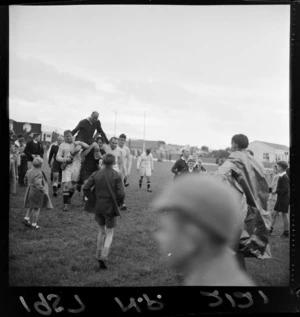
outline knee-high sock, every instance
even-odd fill
[[[104,243],[104,247],[102,253],[102,255],[105,259],[108,255],[109,251],[113,238],[114,229],[112,228],[110,229],[106,229],[106,234]]]
[[[75,188],[71,187],[69,190],[69,202],[72,197],[75,191]]]
[[[64,190],[63,193],[63,203],[65,204],[69,204],[69,199],[70,201],[69,194],[69,190],[67,191]]]
[[[147,181],[147,188],[150,189],[150,185],[151,183],[149,179]]]
[[[141,176],[139,182],[139,187],[143,186],[142,185],[143,180],[143,176]]]

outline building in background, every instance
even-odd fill
[[[52,136],[53,132],[51,131],[52,132],[48,131],[42,131],[41,140],[42,141],[48,142],[52,142]]]
[[[289,160],[289,147],[284,145],[277,144],[261,141],[254,141],[249,144],[248,149],[252,150],[256,159],[263,162],[275,163],[275,162],[283,160],[288,162]]]

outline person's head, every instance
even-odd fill
[[[63,142],[64,138],[62,136],[58,136],[57,139],[57,144],[59,145]]]
[[[41,135],[39,134],[34,134],[33,136],[33,140],[38,141],[40,141],[41,137]]]
[[[277,173],[278,171],[277,165],[275,163],[272,167],[273,171],[273,173]]]
[[[99,113],[95,111],[93,111],[90,117],[90,121],[94,123],[95,122],[97,121],[99,117]]]
[[[21,147],[22,146],[25,144],[25,140],[24,137],[20,137],[19,136],[18,141]]]
[[[118,139],[116,137],[112,137],[110,140],[110,145],[112,150],[116,149],[118,145]]]
[[[227,248],[237,234],[238,226],[239,200],[236,193],[230,186],[215,178],[207,175],[200,177],[196,174],[186,174],[173,183],[167,186],[159,197],[153,202],[153,209],[160,212],[160,228],[156,236],[157,242],[158,240],[163,255],[167,256],[170,265],[176,268],[186,269],[191,261],[196,258],[206,260],[210,258],[213,253],[215,257],[221,251]]]
[[[17,151],[16,144],[15,146],[14,140],[10,140],[10,152],[11,154],[15,154]]]
[[[73,142],[73,138],[71,130],[68,130],[64,131],[64,139],[66,143],[71,143]]]
[[[231,150],[234,151],[239,151],[247,148],[249,144],[249,142],[248,137],[242,134],[237,134],[233,136],[231,142]]]
[[[36,157],[34,158],[32,163],[35,168],[41,168],[43,163],[43,159],[39,157]]]
[[[190,153],[190,152],[189,148],[186,147],[182,149],[182,156],[186,159],[189,157]]]
[[[108,153],[104,155],[103,158],[102,164],[106,167],[110,167],[115,164],[115,156],[112,154]]]
[[[125,145],[126,141],[126,135],[125,134],[121,134],[119,137],[119,146],[122,147]]]
[[[102,137],[100,136],[99,135],[96,139],[96,142],[98,145],[100,149],[103,145],[104,141]]]
[[[254,156],[254,152],[252,150],[248,149],[247,148],[247,152],[251,155]]]
[[[151,149],[146,149],[146,155],[149,155],[151,153]]]
[[[277,168],[280,173],[286,171],[286,170],[288,167],[288,163],[284,161],[280,161],[278,162],[277,163]]]

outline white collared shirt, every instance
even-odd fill
[[[279,177],[281,177],[287,173],[285,171],[280,174],[279,173]]]

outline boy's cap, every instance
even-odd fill
[[[32,164],[34,165],[32,166],[38,167],[42,165],[43,161],[43,159],[39,157],[35,157],[33,160]]]
[[[168,186],[163,192],[153,203],[153,208],[158,211],[177,211],[188,217],[201,228],[205,228],[210,234],[218,237],[225,241],[230,241],[236,237],[239,220],[238,215],[240,206],[237,194],[230,186],[218,179],[210,175],[206,175],[199,177],[199,175],[185,175]]]
[[[288,166],[287,162],[283,161],[279,161],[278,163],[277,161],[277,165],[278,165],[284,169],[287,169],[288,167]]]

